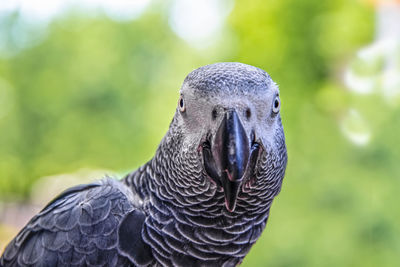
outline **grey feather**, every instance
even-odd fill
[[[266,225],[273,199],[280,191],[287,160],[285,140],[280,115],[272,109],[279,94],[278,88],[267,73],[255,67],[239,63],[219,63],[199,68],[188,75],[182,86],[181,97],[186,102],[179,104],[168,131],[152,159],[137,170],[127,175],[121,182],[107,178],[95,183],[75,187],[66,191],[51,202],[23,228],[7,247],[0,260],[0,266],[234,266],[240,263],[261,234]],[[225,180],[220,180],[225,170],[218,170],[218,162],[205,169],[206,162],[217,154],[213,149],[207,156],[205,150],[218,145],[209,137],[215,135],[227,114],[233,110],[237,113],[238,119],[244,130],[252,150],[247,168],[242,177],[237,177],[240,184],[234,197],[234,205],[229,206],[226,189],[222,186]]]

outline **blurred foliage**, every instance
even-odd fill
[[[134,22],[121,24],[105,19],[90,19],[82,17],[69,16],[53,23],[49,29],[48,38],[43,42],[10,58],[0,61],[1,77],[0,87],[7,100],[1,100],[8,105],[7,116],[3,116],[0,121],[1,132],[0,177],[11,177],[0,181],[0,189],[2,193],[28,194],[32,182],[41,176],[74,170],[80,167],[88,166],[122,170],[127,170],[139,165],[150,158],[168,126],[168,119],[172,117],[179,88],[188,69],[210,61],[198,57],[190,48],[172,34],[161,15],[151,13]],[[185,57],[191,59],[190,63]]]
[[[287,138],[289,162],[282,192],[273,205],[266,231],[245,260],[242,266],[395,266],[400,264],[400,214],[398,210],[399,167],[400,152],[398,141],[400,130],[400,109],[388,109],[377,97],[355,97],[346,92],[336,75],[358,48],[373,40],[373,8],[357,1],[238,0],[228,20],[227,26],[218,43],[206,49],[194,49],[174,34],[168,26],[168,17],[163,7],[154,6],[138,19],[130,22],[116,22],[100,17],[87,17],[71,13],[52,23],[43,41],[8,58],[0,58],[0,193],[3,199],[13,196],[29,197],[31,185],[40,177],[74,171],[83,167],[104,168],[123,173],[139,166],[152,156],[174,113],[179,88],[186,74],[199,66],[220,61],[238,61],[264,68],[280,86],[283,105],[282,116]],[[361,106],[367,111],[370,124],[375,127],[375,134],[370,144],[364,147],[353,146],[341,133],[337,122],[350,106]],[[4,25],[11,25],[17,14],[12,14]]]

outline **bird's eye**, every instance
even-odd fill
[[[182,96],[180,96],[178,103],[179,108],[180,112],[184,112],[185,110],[186,109],[184,100]]]
[[[274,113],[278,113],[280,109],[280,101],[279,96],[276,96],[274,100],[272,110]]]

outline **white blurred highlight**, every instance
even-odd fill
[[[356,55],[358,67],[350,66],[345,70],[343,79],[345,84],[348,89],[356,94],[364,95],[371,94],[376,94],[381,96],[389,107],[397,107],[400,103],[400,4],[392,3],[382,3],[377,7],[376,16],[376,34],[375,41],[371,44],[359,50]],[[355,144],[362,146],[368,144],[371,138],[371,131],[362,115],[355,110],[351,110],[345,116],[340,123],[343,134],[351,141]]]
[[[0,57],[11,57],[18,53],[22,50],[41,42],[46,36],[46,32],[47,26],[51,21],[64,13],[72,10],[82,12],[87,16],[94,15],[105,15],[111,19],[117,21],[127,21],[135,19],[141,15],[150,4],[152,0],[0,0],[0,23],[7,23],[7,15],[16,14],[18,16],[10,16],[12,25],[9,27],[0,27]]]
[[[233,7],[233,1],[229,0],[205,0],[199,1],[175,0],[173,3],[170,14],[170,24],[173,30],[182,38],[195,47],[200,48],[208,46],[212,44],[218,40],[218,37],[222,29],[226,18],[229,14]]]
[[[350,109],[348,113],[344,116],[340,123],[340,127],[343,134],[352,142],[356,145],[360,146],[364,146],[368,144],[371,138],[371,132],[368,125],[366,120],[362,117],[360,113],[354,109]]]
[[[374,67],[374,64],[382,63],[383,65],[377,69],[376,73],[369,75],[358,75],[355,70],[350,67],[345,70],[344,77],[344,81],[347,87],[352,91],[359,94],[363,94],[380,93],[388,103],[392,105],[400,102],[400,25],[400,5],[393,4],[389,5],[383,4],[377,8],[376,22],[377,26],[376,39],[372,44],[365,47],[357,52],[356,56],[365,66]]]
[[[24,19],[26,19],[37,22],[48,22],[69,8],[78,8],[83,9],[88,12],[96,12],[101,11],[103,12],[112,19],[119,20],[128,20],[136,18],[141,14],[151,1],[152,0],[33,0],[2,0],[0,7],[0,13],[11,12],[18,11]]]

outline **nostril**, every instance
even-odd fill
[[[250,119],[251,115],[252,115],[251,112],[250,108],[247,108],[245,112],[245,115],[247,119]]]
[[[212,119],[215,120],[217,118],[218,114],[218,112],[216,108],[215,107],[212,111]]]

